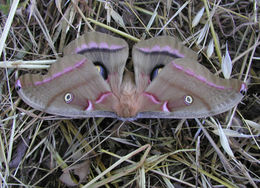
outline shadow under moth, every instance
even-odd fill
[[[235,79],[226,80],[214,75],[206,68],[197,62],[197,54],[172,37],[168,36],[161,36],[139,42],[132,48],[133,73],[125,68],[129,52],[129,47],[125,40],[101,33],[97,32],[89,32],[73,41],[64,48],[64,57],[58,59],[49,69],[47,75],[33,74],[26,74],[20,77],[16,83],[16,88],[20,97],[29,105],[36,109],[52,114],[75,118],[90,117],[110,117],[128,120],[140,118],[195,118],[211,116],[227,111],[239,103],[243,97],[241,91],[244,91],[246,86],[242,81]]]

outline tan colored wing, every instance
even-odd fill
[[[208,69],[203,66],[196,61],[188,58],[182,58],[173,60],[165,66],[155,79],[151,83],[145,91],[145,101],[150,101],[143,104],[143,110],[139,111],[152,111],[150,112],[139,113],[138,118],[152,117],[173,118],[195,118],[211,116],[227,111],[239,103],[243,96],[239,91],[244,88],[244,84],[240,80],[232,79],[228,80],[220,78],[211,73]],[[150,104],[154,102],[154,106]],[[148,105],[150,109],[146,109]]]
[[[144,90],[149,82],[149,77],[153,69],[157,66],[162,65],[166,65],[172,60],[178,58],[184,58],[184,57],[192,59],[197,60],[197,54],[193,51],[185,46],[175,38],[168,36],[160,36],[142,41],[137,43],[133,48],[132,54],[133,58],[135,75],[136,84],[139,92],[140,91]]]
[[[76,39],[66,46],[64,50],[64,57],[60,59],[48,69],[48,74],[43,76],[27,74],[18,79],[16,86],[19,89],[18,93],[25,102],[35,108],[53,114],[74,117],[84,117],[97,116],[116,117],[113,111],[116,99],[116,96],[119,92],[126,60],[129,52],[127,43],[122,39],[98,32],[89,32]],[[106,72],[107,78],[104,78],[104,75],[101,76],[94,65],[101,65],[104,72]],[[66,101],[72,97],[73,101]]]
[[[80,55],[70,55],[59,59],[58,61],[51,66],[46,75],[34,74],[27,74],[22,76],[17,80],[16,87],[21,98],[29,105],[36,109],[44,111],[48,113],[71,117],[107,116],[110,117],[114,117],[112,106],[115,100],[115,98],[108,84],[100,75],[93,63],[84,56]],[[110,111],[110,113],[100,113],[99,110],[106,111]]]
[[[76,54],[80,54],[85,56],[94,63],[99,63],[103,64],[108,71],[109,78],[109,82],[112,90],[118,90],[120,85],[121,85],[123,73],[125,67],[126,61],[128,57],[129,51],[128,45],[125,40],[106,34],[98,32],[88,32],[78,38],[74,40],[70,43],[64,48],[64,55]]]

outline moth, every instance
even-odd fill
[[[60,58],[49,68],[48,73],[44,75],[38,74],[26,74],[21,76],[16,82],[16,88],[19,95],[27,104],[36,109],[52,114],[74,118],[93,117],[109,117],[130,120],[140,118],[197,118],[210,116],[225,112],[239,103],[243,97],[242,93],[245,89],[245,84],[239,80],[235,79],[226,80],[214,75],[206,68],[197,62],[197,54],[192,50],[186,47],[180,42],[174,38],[169,36],[161,36],[138,42],[132,49],[133,72],[125,68],[129,53],[129,47],[125,40],[107,34],[96,32],[88,32],[67,45],[64,50],[64,57]]]

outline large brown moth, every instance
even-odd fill
[[[172,37],[168,36],[161,36],[139,42],[132,48],[132,54],[134,73],[125,69],[126,61],[128,57],[129,49],[128,44],[122,39],[98,32],[89,32],[71,42],[64,50],[64,57],[57,60],[49,69],[47,75],[26,74],[20,77],[16,83],[16,88],[20,97],[29,105],[36,109],[52,114],[75,118],[88,117],[114,117],[124,119],[147,118],[197,118],[215,115],[229,110],[240,102],[243,96],[240,92],[245,89],[245,84],[239,80],[235,79],[226,80],[214,75],[206,68],[197,62],[197,54]]]

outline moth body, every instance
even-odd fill
[[[114,104],[114,110],[118,117],[127,118],[131,117],[135,117],[139,111],[142,103],[140,96],[140,93],[137,92],[137,90],[134,79],[134,74],[131,72],[126,70],[124,74],[122,82],[120,86],[120,89],[118,94],[116,94],[117,98],[117,99]],[[116,93],[116,91],[112,92],[115,93]]]

